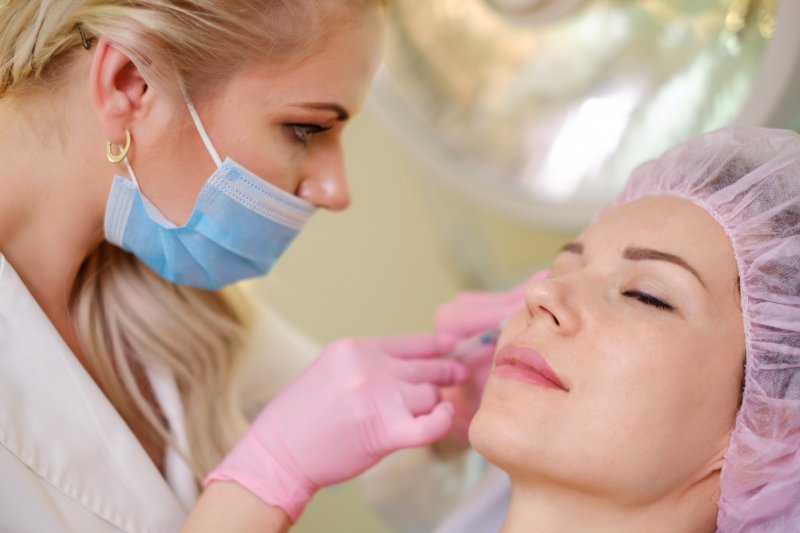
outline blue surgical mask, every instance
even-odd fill
[[[115,175],[106,208],[104,230],[108,241],[132,253],[163,278],[178,284],[214,290],[240,280],[267,274],[316,209],[313,205],[268,183],[229,158],[223,162],[209,139],[193,105],[186,100],[192,119],[217,169],[202,188],[188,221],[182,226],[173,225],[141,192],[134,173],[126,157],[125,162],[132,179]]]

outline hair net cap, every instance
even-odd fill
[[[639,166],[611,207],[647,196],[669,195],[687,199],[707,211],[724,229],[732,243],[740,277],[741,302],[746,340],[746,364],[743,397],[721,472],[718,523],[719,532],[800,532],[800,135],[791,131],[757,128],[729,127],[702,135],[672,149],[659,158]]]

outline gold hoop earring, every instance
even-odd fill
[[[114,154],[112,150],[112,145],[111,141],[107,142],[106,151],[106,156],[109,162],[114,163],[118,163],[126,158],[130,149],[131,143],[131,136],[129,131],[127,128],[123,130],[125,135],[125,144],[119,154]]]

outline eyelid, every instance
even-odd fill
[[[319,133],[330,130],[333,127],[315,123],[290,123],[286,125],[291,128],[299,128],[312,130],[312,133]]]
[[[647,305],[659,310],[670,311],[674,311],[676,307],[662,297],[656,296],[647,290],[633,289],[629,289],[621,292],[624,297],[634,298],[643,304]]]
[[[673,312],[677,312],[680,310],[670,301],[672,300],[659,295],[665,291],[657,290],[648,286],[643,287],[638,283],[632,288],[620,291],[622,295],[631,298],[635,298],[638,302],[652,307],[657,310],[661,310]],[[582,254],[577,253],[566,247],[557,253],[552,263],[548,273],[548,279],[569,274],[586,267],[587,263],[586,257]],[[629,279],[626,284],[635,280]],[[568,257],[573,259],[563,259]],[[579,264],[576,266],[575,261]]]
[[[332,129],[332,126],[324,126],[320,124],[308,123],[289,123],[284,125],[293,140],[301,144],[306,145],[309,138],[315,135],[321,134]],[[298,130],[304,130],[302,135],[298,135]]]

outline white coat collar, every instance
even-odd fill
[[[0,256],[0,443],[45,481],[115,526],[126,531],[178,531],[186,513],[171,489],[128,427],[66,345],[11,266]]]

